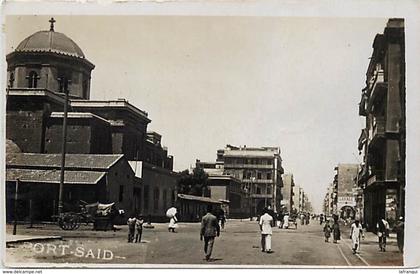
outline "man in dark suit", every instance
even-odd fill
[[[204,246],[205,258],[208,262],[209,261],[211,256],[214,243],[215,237],[220,235],[220,229],[217,217],[211,213],[212,209],[211,205],[208,205],[207,210],[207,214],[202,217],[201,226],[200,236],[200,240],[203,240],[203,236],[204,238]]]

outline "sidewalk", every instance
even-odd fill
[[[62,239],[62,236],[58,236],[50,235],[52,236],[33,235],[15,235],[7,233],[6,236],[6,244],[21,243],[25,242],[38,241],[60,240]]]

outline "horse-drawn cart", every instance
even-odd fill
[[[115,217],[119,215],[119,211],[116,208],[114,203],[108,204],[102,204],[98,203],[88,204],[84,202],[84,204],[80,206],[80,212],[65,212],[59,215],[51,216],[56,220],[59,227],[64,230],[75,230],[79,228],[82,223],[86,223],[86,225],[93,222],[93,230],[116,230],[114,226],[114,221]]]

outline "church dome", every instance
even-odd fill
[[[39,31],[33,34],[22,41],[18,46],[15,51],[18,52],[50,52],[69,56],[81,58],[85,58],[84,54],[78,45],[64,34],[57,32],[55,32],[53,28],[49,31]]]

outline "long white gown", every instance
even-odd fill
[[[352,248],[354,249],[358,249],[355,251],[360,251],[360,238],[363,233],[362,229],[362,225],[360,223],[357,227],[355,223],[353,223],[351,227],[351,232]]]
[[[177,228],[177,223],[176,225],[177,219],[174,215],[171,219],[170,217],[170,221],[168,227],[171,228]]]

